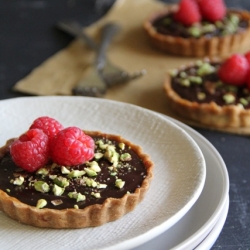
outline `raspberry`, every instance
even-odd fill
[[[69,166],[73,166],[81,164],[93,158],[94,154],[94,148],[95,144],[93,139],[89,136],[85,134],[82,130],[76,127],[69,127],[59,132],[52,140],[51,143],[50,155],[52,160],[56,163],[62,165]]]
[[[29,129],[25,134],[21,135],[18,139],[13,142],[10,148],[10,153],[15,164],[29,172],[33,172],[46,164],[49,158],[49,148],[48,143],[49,139],[47,135],[43,131],[39,129]]]
[[[175,13],[173,19],[187,26],[189,26],[201,20],[201,16],[199,10],[198,4],[197,4],[196,0],[181,0],[179,4],[179,8],[177,12]]]
[[[221,66],[218,72],[219,78],[223,81],[229,84],[240,86],[246,83],[247,74],[250,68],[249,63],[245,57],[239,54],[234,54],[225,61]]]
[[[249,63],[250,65],[250,51],[246,53],[245,56]]]
[[[48,139],[52,139],[57,133],[63,129],[65,128],[56,120],[47,116],[42,116],[44,117],[40,117],[35,120],[30,127],[30,129],[39,129],[43,130],[43,132],[50,138]]]
[[[226,8],[225,4],[223,0],[198,0],[198,3],[201,15],[203,19],[211,22],[215,22],[224,18],[226,14]]]

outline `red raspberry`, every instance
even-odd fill
[[[249,64],[246,58],[243,56],[239,54],[234,54],[225,61],[221,66],[218,72],[219,77],[222,81],[233,85],[240,86],[246,83],[246,80],[247,74],[249,70]]]
[[[94,148],[95,144],[93,139],[89,136],[85,134],[82,130],[76,127],[69,127],[59,132],[52,140],[51,143],[51,159],[56,163],[62,165],[69,166],[73,166],[81,164],[87,161],[92,159],[94,155]]]
[[[10,153],[15,164],[27,171],[29,172],[33,172],[35,171],[46,164],[48,160],[49,156],[49,148],[48,143],[49,139],[47,135],[41,130],[39,129],[30,129],[24,134],[19,137],[19,139],[15,140],[12,144],[10,148]]]
[[[250,51],[246,53],[245,56],[249,63],[250,65]]]
[[[181,0],[179,4],[179,8],[177,12],[174,15],[174,20],[175,20],[187,26],[189,26],[201,20],[201,16],[199,10],[198,4],[197,4],[196,0]]]
[[[250,70],[249,68],[246,78],[246,85],[249,90],[250,90]]]
[[[200,10],[201,15],[203,19],[211,22],[215,22],[224,18],[226,14],[226,6],[223,0],[198,0],[198,2]]]
[[[44,133],[51,139],[60,131],[64,129],[64,127],[56,120],[47,116],[43,116],[36,119],[30,127],[30,129],[34,129],[35,128],[43,130]]]

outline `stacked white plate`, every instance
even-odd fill
[[[118,220],[99,227],[73,230],[60,230],[42,229],[20,224],[0,212],[0,240],[2,249],[31,249],[35,248],[44,249],[120,249],[210,249],[220,232],[227,216],[229,199],[228,194],[229,185],[228,174],[224,162],[216,150],[206,139],[189,127],[179,122],[151,111],[133,105],[96,98],[74,97],[29,97],[0,101],[0,118],[1,122],[0,139],[0,144],[3,145],[7,139],[18,136],[28,129],[33,120],[40,116],[50,116],[58,120],[65,126],[76,126],[88,130],[98,130],[106,133],[119,134],[134,143],[140,145],[145,153],[149,154],[155,164],[154,177],[149,190],[144,200],[137,206],[135,210]]]

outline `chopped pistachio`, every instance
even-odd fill
[[[123,143],[119,143],[118,145],[120,149],[124,150],[125,148],[125,144]]]
[[[103,144],[105,143],[101,140],[99,140],[95,143],[100,147],[98,148],[105,149],[106,149],[108,145],[109,144]]]
[[[223,26],[223,22],[220,21],[216,21],[215,24],[217,28],[223,28],[224,24]]]
[[[190,81],[193,83],[200,84],[202,83],[202,78],[199,76],[189,76],[188,79]]]
[[[50,188],[48,184],[46,182],[42,181],[35,181],[34,184],[34,188],[38,191],[44,193],[49,192]]]
[[[120,158],[121,161],[130,161],[132,158],[130,154],[129,153],[125,153],[121,155]]]
[[[223,100],[228,104],[230,104],[234,102],[235,100],[235,96],[230,93],[223,95]]]
[[[98,160],[102,158],[103,157],[103,153],[98,152],[94,154],[94,158]]]
[[[70,172],[71,171],[64,166],[61,166],[61,173],[64,174],[69,174]]]
[[[121,187],[122,189],[125,184],[125,181],[120,180],[122,179],[117,179],[115,182],[115,186],[121,189]]]
[[[200,77],[201,76],[213,73],[214,71],[215,73],[215,66],[214,68],[211,64],[204,62],[206,63],[204,63],[198,68],[197,73]]]
[[[249,104],[249,102],[244,98],[240,98],[239,100],[241,104],[243,104],[245,106]]]
[[[202,32],[204,33],[208,33],[212,32],[216,30],[216,26],[213,24],[207,24],[202,27]]]
[[[36,174],[43,175],[48,175],[49,173],[48,169],[44,168],[41,168],[37,170]]]
[[[85,181],[87,186],[92,187],[96,187],[97,186],[97,182],[94,180],[90,178],[84,177],[84,181]]]
[[[178,73],[178,69],[171,69],[173,70],[169,70],[169,73],[171,77],[176,77]]]
[[[197,95],[198,100],[204,100],[206,98],[206,94],[203,92],[199,92]]]
[[[191,26],[188,30],[188,32],[191,36],[195,37],[199,37],[203,34],[202,33],[201,27],[195,26]]]
[[[15,179],[13,182],[14,185],[22,185],[24,181],[24,177],[22,176],[20,176],[16,178]]]
[[[180,82],[181,85],[187,87],[191,86],[190,85],[190,81],[187,79],[181,79]]]
[[[230,22],[231,22],[236,26],[238,26],[238,24],[240,20],[239,16],[235,14],[230,14],[229,17]]]
[[[72,170],[68,175],[69,178],[74,178],[79,177],[85,174],[86,172],[82,170]]]
[[[6,189],[6,190],[9,194],[11,192],[10,189]]]
[[[57,200],[52,200],[51,203],[55,206],[57,206],[63,203],[64,202],[60,199],[55,199]]]
[[[73,192],[69,192],[68,195],[70,198],[75,199],[76,199],[77,202],[82,201],[84,201],[86,198],[86,196],[81,194],[82,193],[79,193],[75,191]]]
[[[74,207],[75,209],[79,209],[79,206],[75,204]]]
[[[182,78],[186,78],[187,77],[187,73],[185,71],[181,71],[180,74],[181,79]]]
[[[59,196],[61,196],[64,192],[65,189],[55,184],[53,186],[53,190],[52,188],[54,195]]]
[[[84,168],[84,169],[88,176],[93,177],[97,176],[97,173],[95,171],[88,168]]]
[[[88,162],[86,165],[89,167],[87,168],[96,172],[100,172],[101,171],[101,167],[100,169],[99,164],[95,161],[90,161],[92,162]]]
[[[49,175],[49,178],[53,180],[54,179],[58,176],[56,175]]]
[[[195,65],[199,67],[200,66],[204,63],[203,62],[202,60],[197,60],[195,63]]]
[[[118,174],[115,172],[111,172],[110,175],[112,176],[116,176]]]
[[[65,187],[69,186],[69,180],[67,178],[60,176],[56,178],[52,181],[59,186],[64,188]]]
[[[93,192],[90,194],[96,198],[101,198],[101,197],[100,193],[96,192],[97,193]]]
[[[109,162],[113,163],[114,166],[117,166],[118,165],[119,155],[115,150],[115,148],[113,147],[108,147],[106,151],[105,152],[104,156]]]
[[[39,199],[37,202],[36,207],[40,209],[46,206],[47,205],[47,201],[44,199]]]
[[[103,184],[99,183],[97,184],[97,188],[98,188],[102,189],[107,187],[107,184]]]

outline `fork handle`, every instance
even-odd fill
[[[114,36],[119,30],[120,29],[119,25],[112,23],[108,23],[103,27],[101,41],[99,45],[99,47],[97,51],[96,62],[96,66],[98,70],[102,70],[106,62],[106,51],[110,43]]]
[[[79,23],[75,21],[61,21],[57,23],[57,27],[61,30],[73,36],[78,37],[85,41],[89,47],[90,46],[93,49],[97,51],[99,46],[98,45],[91,37],[87,35],[83,29],[83,28],[80,23]]]

